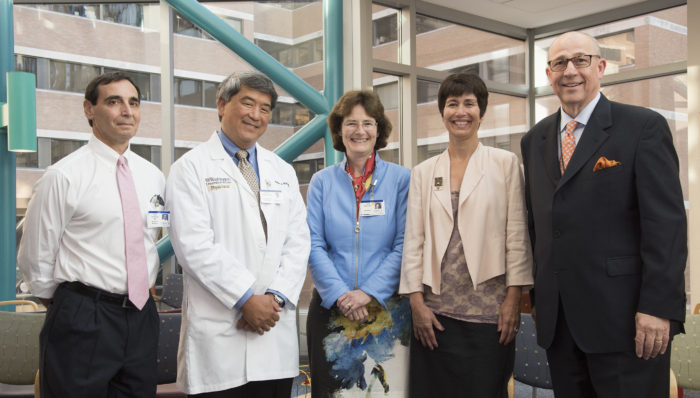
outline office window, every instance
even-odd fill
[[[421,104],[433,102],[437,103],[438,93],[440,83],[418,79],[417,82],[417,100],[418,104]]]
[[[501,83],[525,85],[525,73],[526,49],[525,42],[496,34],[418,14],[416,20],[420,20],[423,32],[416,37],[416,65],[434,70],[454,72],[469,72],[477,74],[483,79],[496,81]]]
[[[180,78],[174,78],[174,100],[175,104],[195,106],[202,106],[203,95],[202,88],[202,81]]]
[[[324,161],[322,157],[317,159],[311,159],[299,161],[294,161],[292,165],[296,173],[299,180],[299,184],[308,184],[313,174],[320,170],[324,168]]]
[[[87,143],[87,141],[71,140],[55,139],[51,139],[51,164],[54,164],[67,155],[73,152],[79,148]]]
[[[299,67],[313,63],[320,62],[323,58],[323,38],[319,37],[293,45],[289,45],[281,43],[259,39],[255,39],[255,44],[286,67],[293,68]]]
[[[16,167],[21,168],[19,167],[26,168],[38,168],[38,152],[17,152],[16,155]]]
[[[15,54],[15,65],[14,70],[17,71],[32,73],[36,75],[37,71],[37,58],[25,55]]]
[[[383,84],[375,85],[374,90],[379,97],[386,111],[387,110],[394,109],[398,109],[399,104],[398,87],[398,79],[392,79],[393,81]]]
[[[416,14],[416,30],[417,34],[421,34],[442,28],[450,26],[450,22],[443,21],[438,19],[425,16],[426,15]]]
[[[183,16],[176,11],[173,10],[173,33],[199,38],[208,38],[211,37],[207,34],[200,28]]]
[[[373,46],[376,46],[391,42],[396,41],[398,37],[398,25],[397,27],[398,14],[393,14],[380,18],[373,21]]]
[[[372,53],[374,58],[391,62],[399,62],[398,36],[399,34],[399,10],[395,8],[386,7],[382,5],[372,4],[372,16],[373,20],[372,27],[372,45],[373,43]]]
[[[218,83],[214,82],[204,81],[204,107],[213,108],[217,108],[217,98],[216,96],[218,88]]]
[[[193,148],[180,147],[176,147],[174,150],[175,157],[174,161],[178,160],[181,156],[188,152],[188,151]]]
[[[387,145],[383,150],[384,156],[388,157],[396,163],[400,164],[400,155],[399,151],[401,134],[400,103],[399,91],[400,77],[388,74],[374,73],[374,85],[373,90],[379,97],[385,109],[385,114],[392,124],[392,130],[388,138]],[[390,151],[396,150],[395,154]]]
[[[111,4],[101,4],[101,10],[102,14],[101,19],[105,21],[117,23],[139,27],[142,26],[143,18],[143,9],[141,4],[125,4],[113,3]]]
[[[599,41],[601,48],[601,55],[607,59],[606,76],[625,71],[641,69],[687,60],[687,5],[681,6],[592,27],[581,31],[591,35]],[[543,72],[536,74],[535,86],[548,86],[548,81],[544,72],[546,65],[549,48],[556,37],[551,37],[535,41],[535,70]]]
[[[151,89],[151,74],[143,72],[129,71],[125,70],[121,70],[109,68],[104,68],[104,73],[119,71],[127,75],[134,80],[134,81],[139,88],[141,95],[141,100],[154,101],[153,96],[154,90]]]
[[[49,61],[49,89],[62,91],[66,91],[84,93],[85,89],[90,81],[101,73],[101,68],[97,66],[52,60]]]
[[[315,115],[308,109],[301,104],[296,102],[295,106],[294,121],[294,127],[302,126],[309,122]]]

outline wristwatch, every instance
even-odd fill
[[[270,292],[266,293],[272,295],[273,298],[276,303],[282,308],[284,308],[285,304],[286,304],[284,299],[280,296],[274,293]]]

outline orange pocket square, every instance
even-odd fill
[[[594,172],[611,167],[617,166],[622,164],[619,162],[614,160],[610,160],[603,156],[601,156],[596,163],[594,167],[593,172]]]

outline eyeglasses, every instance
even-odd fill
[[[561,58],[553,60],[548,61],[548,64],[551,71],[556,72],[560,72],[564,71],[568,67],[568,63],[572,62],[575,68],[579,69],[581,68],[585,68],[591,65],[592,57],[601,57],[598,55],[579,55],[574,57],[568,58]]]
[[[377,125],[376,121],[369,120],[365,120],[360,122],[353,120],[348,120],[343,123],[343,127],[356,131],[360,126],[366,131],[371,131],[375,129]]]

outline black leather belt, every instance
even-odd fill
[[[71,291],[75,292],[93,299],[120,306],[124,308],[136,308],[129,300],[128,295],[117,294],[108,292],[97,288],[91,287],[79,282],[73,281],[75,282],[65,282],[60,285]]]

